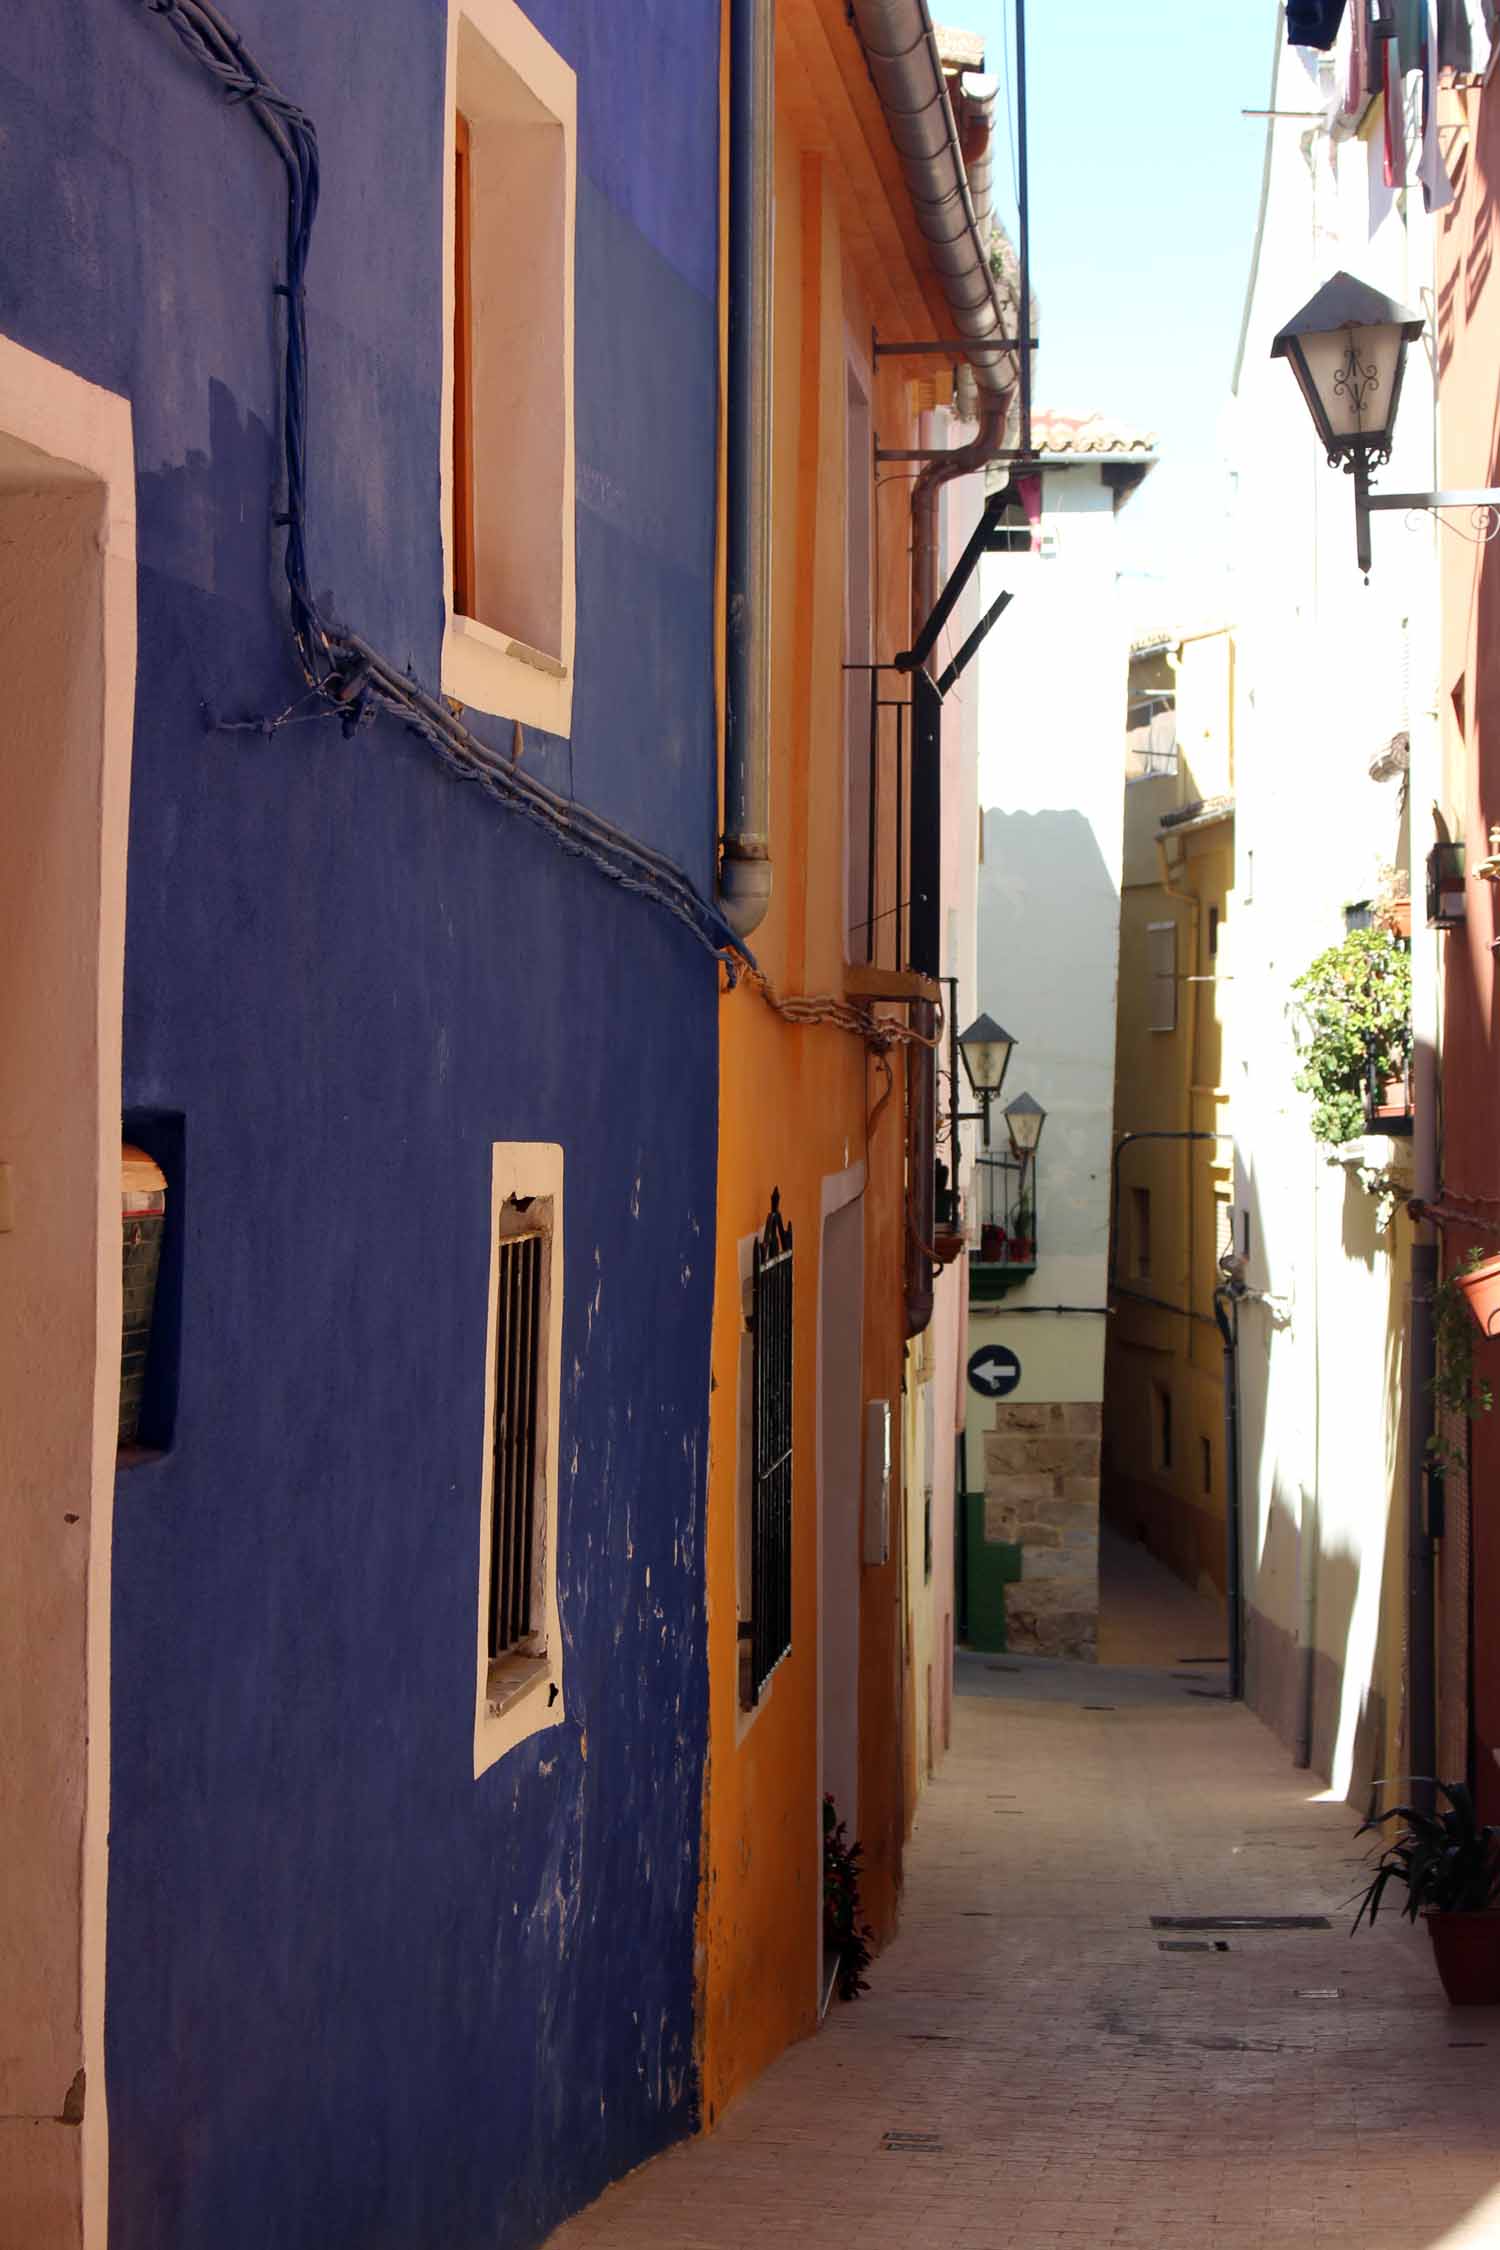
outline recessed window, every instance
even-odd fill
[[[781,1215],[779,1191],[773,1191],[770,1211],[753,1251],[750,1326],[751,1364],[751,1445],[750,1452],[748,1614],[742,1609],[739,1632],[742,1654],[742,1701],[756,1705],[773,1670],[790,1649],[792,1637],[793,1357],[793,1233]]]
[[[562,1646],[557,1615],[556,1570],[562,1262],[562,1151],[552,1144],[498,1144],[493,1153],[490,1216],[490,1287],[487,1328],[486,1443],[481,1486],[479,1651],[475,1728],[475,1775],[527,1735],[562,1718]]]
[[[1138,1187],[1132,1189],[1132,1228],[1135,1278],[1148,1280],[1151,1276],[1152,1254],[1151,1219],[1151,1195],[1149,1189]]]
[[[449,68],[451,155],[448,184],[448,431],[444,476],[449,615],[443,658],[443,687],[461,702],[563,733],[570,724],[574,614],[573,319],[576,85],[575,76],[512,0],[450,0]]]
[[[1220,909],[1212,904],[1208,909],[1207,924],[1207,948],[1210,959],[1216,957],[1218,950],[1220,919]]]
[[[1213,1488],[1213,1457],[1211,1440],[1205,1436],[1200,1439],[1201,1457],[1201,1472],[1202,1490],[1205,1495],[1211,1495]]]

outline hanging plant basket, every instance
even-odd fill
[[[1483,1335],[1489,1337],[1500,1334],[1500,1255],[1473,1264],[1453,1274],[1451,1282],[1461,1295],[1471,1316]]]

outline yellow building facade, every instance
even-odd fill
[[[1225,1593],[1227,1568],[1224,1354],[1213,1302],[1222,1256],[1244,1246],[1233,1243],[1234,1172],[1223,1055],[1234,882],[1233,751],[1234,641],[1227,630],[1175,640],[1155,636],[1132,651],[1127,727],[1112,1197],[1110,1317],[1106,1353],[1102,1508],[1117,1530],[1142,1542],[1189,1584]]]

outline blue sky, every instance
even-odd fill
[[[1030,0],[1027,7],[1032,277],[1041,307],[1037,391],[1042,404],[1078,411],[1093,408],[1158,434],[1161,461],[1121,516],[1123,563],[1190,587],[1218,561],[1221,535],[1216,426],[1231,379],[1258,204],[1265,125],[1240,113],[1268,102],[1277,14],[1275,0],[1070,0]],[[1013,48],[1013,0],[933,0],[933,19],[983,32],[989,73],[999,81],[996,187],[1002,215],[1012,200],[1005,63]],[[1155,619],[1149,579],[1140,606]]]

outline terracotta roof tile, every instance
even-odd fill
[[[1156,436],[1107,419],[1097,412],[1077,414],[1053,410],[1034,412],[1032,423],[1034,452],[1061,457],[1097,454],[1134,454],[1143,457],[1155,457]]]

